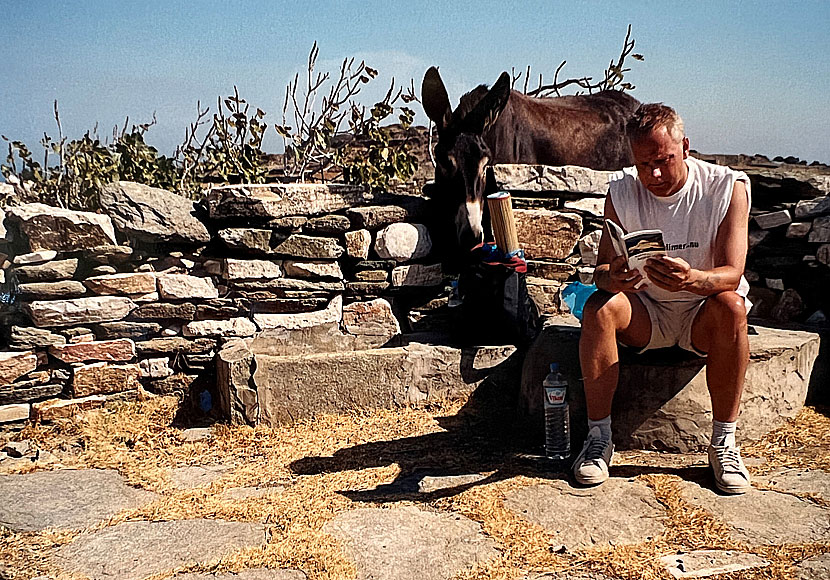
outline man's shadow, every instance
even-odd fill
[[[542,442],[528,436],[532,432],[519,423],[516,411],[524,352],[518,351],[488,373],[456,415],[435,418],[444,431],[360,444],[338,450],[332,456],[308,456],[292,462],[289,467],[295,475],[312,475],[377,468],[397,464],[401,471],[393,481],[368,489],[344,489],[340,493],[355,501],[382,503],[404,500],[426,502],[455,495],[476,486],[497,482],[521,475],[552,480],[565,480],[573,484],[570,466],[579,449],[574,449],[570,461],[556,462],[542,457]],[[611,476],[630,477],[645,473],[659,473],[674,474],[686,480],[700,480],[705,474],[704,469],[693,466],[672,468],[621,465],[611,467]],[[462,376],[467,380],[480,379],[480,371],[472,369],[473,349],[462,358]]]

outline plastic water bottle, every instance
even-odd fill
[[[551,459],[562,460],[569,458],[570,453],[570,439],[569,406],[567,400],[567,381],[560,372],[558,363],[550,363],[550,371],[543,381],[545,426],[545,456]]]

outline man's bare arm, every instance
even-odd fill
[[[733,291],[737,289],[744,270],[748,244],[748,218],[749,206],[745,183],[736,181],[727,213],[720,225],[717,232],[714,249],[714,268],[707,270],[692,269],[684,260],[677,258],[666,258],[650,260],[645,267],[650,279],[655,285],[670,291],[687,291],[700,295],[707,296],[725,291]]]

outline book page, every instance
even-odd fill
[[[650,258],[666,255],[666,249],[661,230],[643,230],[627,234],[624,238],[625,245],[627,250],[629,268],[633,269],[637,269],[644,279],[634,288],[638,288],[645,282],[650,282],[646,273],[643,267],[646,261]]]
[[[628,258],[628,254],[624,238],[625,238],[625,234],[621,227],[610,219],[605,219],[605,223],[607,231],[616,255]]]

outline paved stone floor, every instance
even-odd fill
[[[770,440],[793,446],[793,455],[748,454],[754,488],[743,496],[729,497],[715,492],[703,455],[618,452],[610,481],[596,488],[577,488],[568,475],[498,442],[500,433],[481,431],[481,423],[427,410],[354,417],[333,417],[281,430],[214,427],[210,437],[190,437],[168,423],[164,413],[143,427],[157,431],[143,442],[138,435],[125,453],[114,453],[122,436],[111,431],[142,428],[119,422],[117,411],[89,421],[86,437],[100,439],[97,450],[72,448],[78,430],[24,431],[30,455],[0,462],[0,579],[193,580],[339,579],[430,580],[501,578],[508,580],[562,579],[583,580],[684,578],[820,580],[830,577],[830,462],[823,448],[808,461],[810,445],[830,431],[830,418],[810,410],[810,425]],[[37,452],[51,441],[52,462],[38,465]]]

